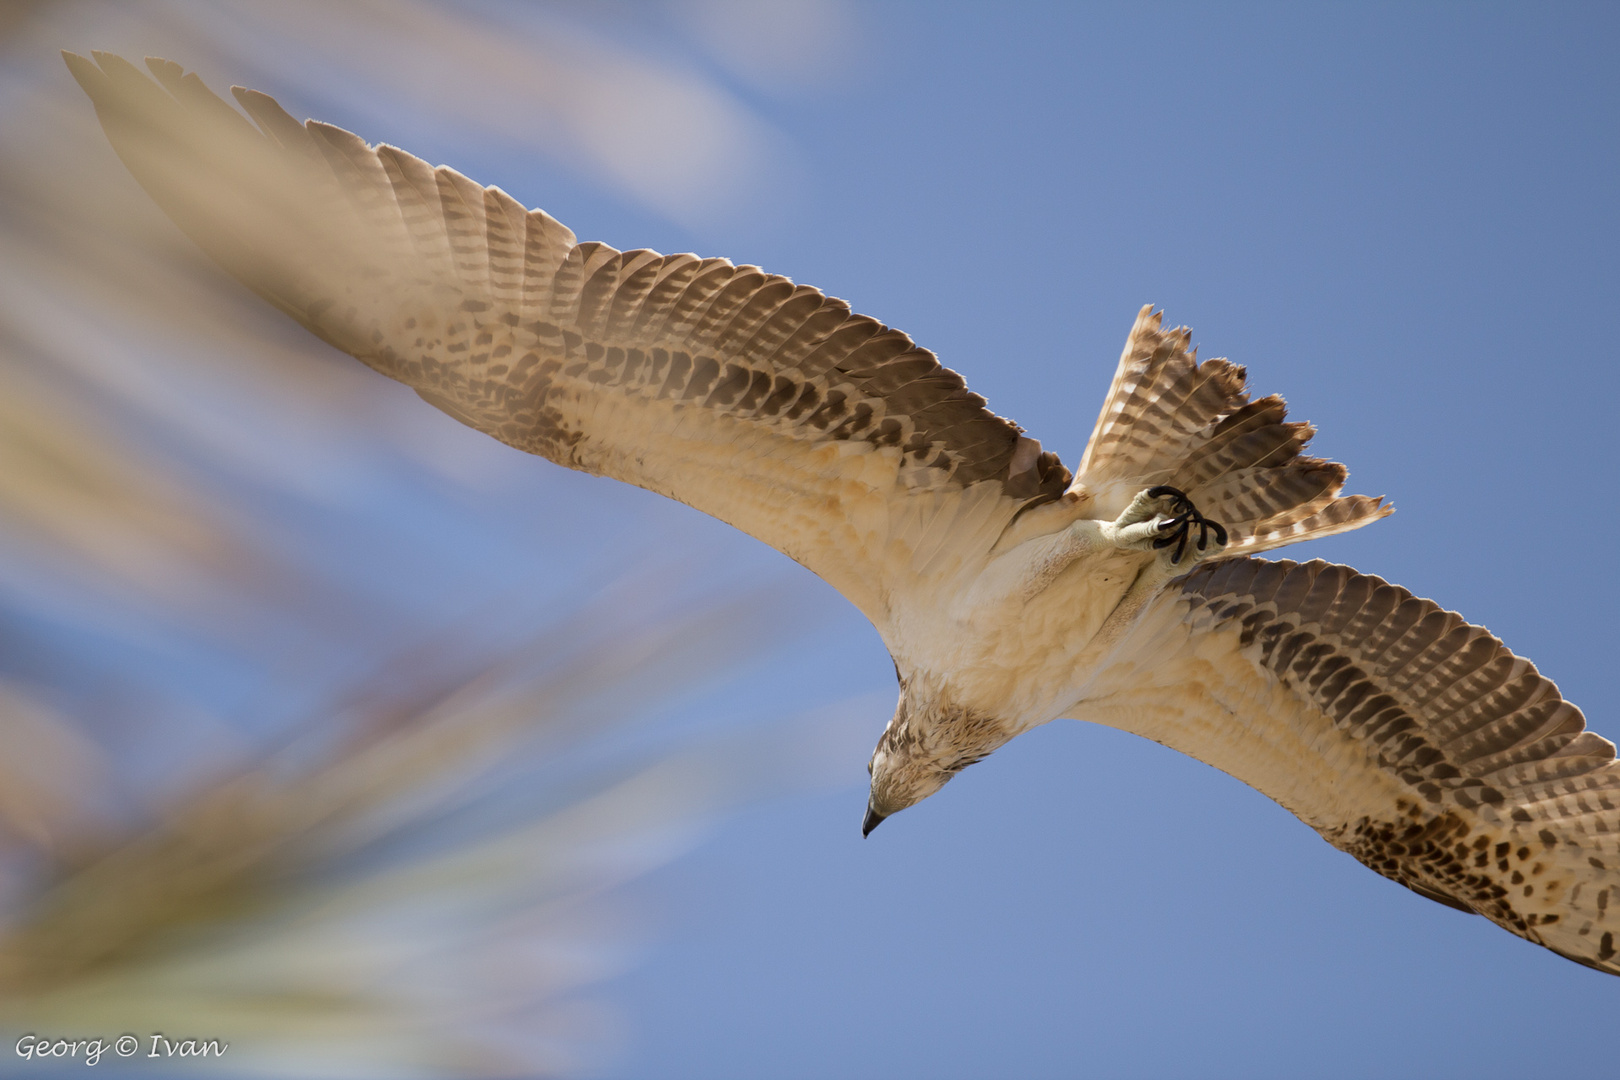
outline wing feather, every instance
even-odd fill
[[[1053,455],[1028,452],[1032,443],[905,334],[851,311],[846,303],[753,266],[583,242],[542,211],[527,211],[503,192],[323,123],[300,124],[263,93],[235,90],[245,117],[172,62],[148,61],[157,83],[117,56],[97,53],[95,63],[69,55],[68,66],[92,99],[113,147],[168,214],[227,269],[326,340],[412,387],[435,407],[500,439],[569,467],[622,479],[679,499],[743,528],[820,572],[876,619],[886,592],[903,584],[917,562],[848,547],[850,535],[881,540],[898,522],[933,551],[957,542],[930,534],[933,519],[956,522],[966,506],[1001,528],[1025,505],[1060,498],[1070,477]],[[991,499],[955,497],[980,484],[990,485]],[[784,505],[808,499],[813,514]]]
[[[1440,902],[1484,915],[1513,932],[1587,965],[1620,975],[1614,940],[1620,917],[1608,915],[1610,897],[1620,901],[1620,775],[1613,743],[1585,729],[1584,717],[1530,661],[1515,655],[1486,630],[1399,587],[1341,566],[1241,558],[1201,566],[1153,600],[1069,715],[1132,730],[1209,762],[1282,802],[1335,845],[1384,875]]]

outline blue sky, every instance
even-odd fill
[[[1248,365],[1252,384],[1321,429],[1313,450],[1351,466],[1350,491],[1390,496],[1397,515],[1360,532],[1285,553],[1347,562],[1462,612],[1538,663],[1604,736],[1620,738],[1609,689],[1616,643],[1615,504],[1620,141],[1620,13],[1607,5],[1150,5],[808,4],[840,32],[774,56],[758,41],[724,50],[689,9],[610,4],[465,9],[529,35],[556,31],[641,52],[732,103],[771,183],[743,184],[735,205],[662,206],[574,161],[367,98],[364,40],[294,55],[325,82],[257,82],[298,110],[398,144],[548,210],[585,239],[733,257],[817,286],[908,332],[1071,465],[1078,460],[1135,310],[1150,301],[1192,328],[1202,353]],[[749,806],[723,821],[703,847],[631,887],[650,925],[641,959],[605,987],[629,1033],[606,1078],[1600,1076],[1612,1071],[1620,984],[1380,879],[1240,782],[1160,747],[1108,730],[1063,721],[1020,738],[863,842],[865,752],[888,718],[894,673],[872,627],[809,574],[730,529],[653,496],[503,458],[496,483],[433,490],[439,525],[413,535],[389,564],[332,555],[357,591],[384,589],[374,577],[420,574],[400,605],[436,611],[444,590],[424,568],[462,562],[455,585],[486,601],[503,595],[498,568],[523,565],[522,602],[569,595],[620,535],[701,553],[671,590],[724,590],[734,573],[784,579],[810,630],[723,689],[716,713],[779,718],[840,700],[872,702],[838,782]],[[365,517],[423,497],[418,480],[360,467],[330,484],[330,502]],[[336,515],[307,530],[341,548],[348,526]],[[525,528],[543,538],[530,562],[508,550]],[[456,67],[404,74],[431,89]],[[204,70],[217,89],[254,73]]]

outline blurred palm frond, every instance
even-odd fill
[[[55,53],[62,46],[170,54],[212,77],[302,89],[307,104],[340,103],[399,142],[424,127],[554,156],[672,221],[697,222],[747,200],[786,159],[768,125],[700,68],[591,24],[577,7],[549,11],[425,4],[83,3],[0,7],[0,718],[0,1024],[62,1035],[162,1031],[231,1043],[213,1069],[273,1075],[566,1075],[612,1049],[616,1014],[586,991],[625,963],[636,931],[612,888],[676,856],[727,806],[827,778],[825,747],[848,739],[837,721],[762,724],[730,688],[804,630],[805,598],[773,575],[683,542],[679,512],[554,471],[436,417],[409,394],[316,343],[210,266],[125,175]],[[642,162],[655,150],[665,167],[652,184]],[[684,7],[669,25],[710,26]]]

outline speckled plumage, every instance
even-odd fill
[[[1397,586],[1341,566],[1243,558],[1207,563],[1158,596],[1118,647],[1122,660],[1105,668],[1068,714],[1135,731],[1222,768],[1282,803],[1336,845],[1378,872],[1440,902],[1480,913],[1511,931],[1585,964],[1620,975],[1608,902],[1620,895],[1620,772],[1613,743],[1585,730],[1584,718],[1533,665],[1484,630]]]
[[[1244,370],[1223,360],[1197,362],[1186,330],[1166,330],[1150,307],[1138,316],[1086,453],[1074,475],[908,337],[805,285],[728,261],[580,243],[565,226],[453,171],[314,121],[301,125],[262,93],[235,91],[251,123],[171,62],[148,61],[156,83],[119,57],[99,55],[67,58],[121,158],[163,209],[229,272],[330,343],[409,386],[442,411],[509,444],[574,469],[624,480],[691,504],[779,548],[837,586],[877,627],[897,663],[901,701],[875,752],[867,827],[925,797],[1013,736],[1064,715],[1124,728],[1206,760],[1272,796],[1358,860],[1430,898],[1475,912],[1579,962],[1620,974],[1608,911],[1620,861],[1615,752],[1529,663],[1459,617],[1348,567],[1255,560],[1251,553],[1368,524],[1390,511],[1375,498],[1341,496],[1345,467],[1304,455],[1313,429],[1287,420],[1281,398],[1249,399]],[[1182,496],[1225,529],[1189,531]]]

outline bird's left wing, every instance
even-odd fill
[[[1585,730],[1584,718],[1528,660],[1515,655],[1487,631],[1405,590],[1341,565],[1238,558],[1204,565],[1166,587],[1115,643],[1068,716],[1133,731],[1218,767],[1275,799],[1370,868],[1441,903],[1482,914],[1511,931],[1588,966],[1620,975],[1620,769],[1612,742]]]
[[[118,154],[162,209],[228,271],[325,340],[412,388],[444,412],[509,444],[578,470],[620,479],[683,501],[764,540],[827,579],[881,626],[886,596],[941,557],[988,548],[1021,507],[1062,496],[1069,472],[908,337],[807,286],[727,261],[579,243],[562,224],[458,173],[315,121],[300,124],[263,93],[233,91],[254,125],[172,62],[148,60],[156,83],[118,56],[96,52],[96,62],[64,53]]]

